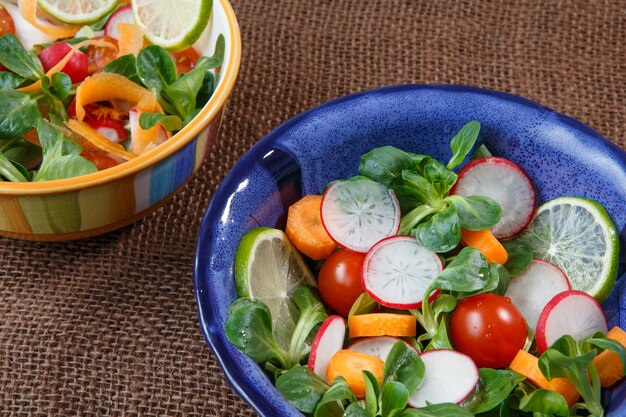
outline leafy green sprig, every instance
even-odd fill
[[[400,203],[403,215],[401,220],[400,233],[414,235],[422,245],[431,250],[441,253],[452,250],[459,245],[461,237],[461,228],[472,230],[481,230],[489,228],[496,224],[501,218],[501,206],[491,198],[480,196],[463,197],[458,195],[449,196],[449,192],[457,181],[458,175],[452,170],[462,163],[473,147],[478,137],[480,126],[479,121],[470,121],[451,139],[450,147],[453,155],[446,166],[430,156],[411,153],[389,146],[376,148],[363,155],[359,167],[360,174],[385,185],[395,191]]]

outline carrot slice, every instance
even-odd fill
[[[319,260],[327,258],[335,249],[337,245],[329,236],[322,224],[320,211],[322,199],[322,195],[307,195],[289,207],[286,228],[286,234],[289,239],[302,253],[315,260]]]
[[[366,391],[365,378],[361,371],[366,370],[370,371],[376,377],[379,386],[381,385],[384,367],[384,363],[380,358],[365,354],[360,352],[347,350],[339,350],[331,358],[327,366],[326,373],[327,381],[332,382],[338,376],[342,376],[346,381],[354,393],[356,397],[361,398],[365,397]]]
[[[373,313],[371,314],[356,315],[348,318],[349,334],[350,338],[360,337],[383,336],[410,337],[416,335],[416,320],[415,316],[411,315],[384,313]]]
[[[616,352],[605,350],[594,358],[594,365],[595,365],[600,377],[602,387],[608,387],[612,385],[623,378],[623,369],[622,364]],[[626,332],[618,326],[614,326],[607,334],[608,338],[618,341],[626,348]]]
[[[78,121],[83,121],[85,114],[85,105],[99,101],[120,100],[124,100],[128,102],[131,108],[138,106],[139,102],[143,105],[140,110],[149,112],[164,113],[155,97],[155,93],[137,84],[120,74],[103,72],[95,74],[81,83],[77,89],[76,96],[76,113]]]
[[[48,35],[57,38],[68,38],[73,37],[81,27],[80,25],[57,25],[41,21],[37,19],[37,0],[19,0],[18,5],[20,13],[29,23]]]
[[[539,388],[555,391],[562,395],[570,407],[579,399],[580,395],[573,384],[565,378],[554,378],[549,381],[545,378],[538,365],[538,358],[523,350],[519,350],[517,354],[509,366],[510,369],[522,375]]]
[[[130,54],[136,55],[140,52],[144,45],[143,31],[140,26],[136,24],[120,22],[118,25],[119,33],[119,46],[118,57]]]
[[[508,259],[508,254],[503,246],[493,235],[490,230],[487,229],[478,231],[472,231],[465,229],[461,229],[461,238],[467,247],[468,246],[473,247],[481,251],[488,261],[504,265]]]
[[[68,53],[55,65],[51,68],[49,70],[46,74],[47,77],[50,77],[54,74],[61,71],[69,61],[72,57],[76,51],[85,46],[94,46],[115,48],[115,45],[109,42],[102,40],[86,40],[73,45]],[[39,80],[34,83],[24,87],[18,89],[18,91],[27,92],[31,92],[39,90],[41,87],[41,81]]]
[[[77,120],[71,119],[65,122],[69,129],[86,139],[97,148],[103,151],[122,158],[128,160],[135,158],[138,155],[127,151],[119,144],[110,141],[104,136],[87,124]]]

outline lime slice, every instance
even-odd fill
[[[598,203],[589,199],[573,197],[561,197],[548,202],[540,206],[527,228],[517,238],[532,248],[536,257],[549,261],[560,268],[567,276],[573,289],[585,291],[600,302],[607,298],[615,283],[619,258],[619,243],[618,234],[613,222],[604,208]]]
[[[209,22],[212,11],[212,0],[133,0],[132,4],[135,20],[142,28],[147,39],[154,44],[173,50],[181,50],[190,46],[199,38]]]
[[[272,315],[274,335],[282,348],[287,349],[299,314],[299,310],[291,298],[292,293],[301,284],[315,285],[315,279],[300,254],[291,243],[283,231],[276,229],[259,227],[248,231],[242,238],[236,251],[234,269],[235,284],[238,296],[254,298],[264,302],[269,308]]]
[[[118,0],[38,0],[38,4],[50,15],[62,22],[72,24],[85,24],[94,22],[102,18],[112,11],[118,4]]]

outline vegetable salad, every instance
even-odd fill
[[[19,7],[9,3],[0,3],[0,178],[5,181],[18,182],[56,180],[84,175],[109,168],[142,155],[166,141],[195,117],[213,94],[225,50],[224,36],[218,36],[213,57],[202,56],[191,46],[175,52],[145,41],[143,29],[135,22],[129,2],[107,1],[105,16],[83,25],[69,25],[47,14],[32,1],[20,0]]]
[[[610,329],[600,304],[615,284],[618,244],[615,227],[605,210],[596,201],[575,197],[561,197],[535,208],[535,189],[529,176],[512,161],[492,155],[484,145],[477,148],[470,163],[460,166],[475,146],[480,130],[480,122],[471,120],[450,140],[452,156],[446,165],[431,157],[386,146],[374,149],[362,156],[357,176],[328,183],[322,195],[307,195],[289,208],[286,229],[255,228],[246,233],[239,244],[235,261],[235,282],[239,298],[230,307],[225,329],[228,340],[262,366],[287,400],[306,415],[324,416],[562,416],[581,415],[604,416],[600,389],[615,384],[626,375],[626,332],[618,326]],[[596,262],[582,267],[578,260],[593,256]]]

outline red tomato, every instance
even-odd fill
[[[97,168],[100,171],[116,166],[118,163],[117,161],[105,153],[96,151],[85,151],[81,153],[81,157],[82,156],[93,163]]]
[[[358,253],[343,249],[339,249],[331,254],[324,262],[320,270],[318,278],[318,285],[321,297],[326,304],[335,311],[345,317],[347,317],[351,307],[356,300],[364,291],[361,282],[361,274],[363,262],[366,254],[362,253]]]
[[[11,16],[1,4],[0,6],[0,36],[7,34],[15,34],[15,26],[13,20]]]
[[[88,58],[88,74],[91,75],[98,72],[101,72],[106,65],[117,57],[117,49],[113,48],[89,45],[85,52]],[[104,36],[95,37],[94,40],[104,40],[117,46],[118,44],[117,40],[106,35]]]
[[[82,81],[86,78],[88,69],[88,59],[87,55],[80,51],[76,51],[61,71],[69,76],[74,84]],[[45,73],[58,63],[71,51],[71,46],[67,43],[63,42],[61,43],[57,43],[47,47],[40,52],[38,56],[42,63]]]
[[[513,304],[509,298],[489,293],[469,297],[461,301],[453,312],[450,318],[450,336],[453,346],[459,351],[466,354],[472,358],[478,367],[502,368],[508,365],[523,346],[527,335],[527,326],[525,320],[519,310]]]
[[[196,64],[200,57],[198,53],[194,48],[191,47],[184,50],[177,52],[170,52],[170,56],[171,55],[176,65],[178,75],[188,72],[195,67]]]

